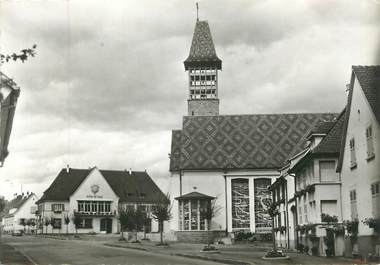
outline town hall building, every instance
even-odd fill
[[[107,234],[120,232],[120,224],[118,218],[119,210],[129,207],[139,208],[146,213],[150,213],[152,208],[165,196],[146,171],[118,170],[101,170],[96,167],[87,169],[79,169],[67,167],[61,170],[58,175],[40,199],[36,203],[38,206],[37,216],[40,226],[41,232],[48,233],[52,233],[60,231],[66,231],[69,233],[102,233]],[[152,219],[150,230],[159,227]],[[65,218],[69,218],[70,222],[65,225]],[[73,222],[76,218],[76,224]]]
[[[179,241],[205,241],[205,232],[208,228],[200,213],[205,202],[213,202],[218,210],[209,227],[215,236],[223,237],[237,231],[260,233],[271,233],[272,221],[267,211],[273,200],[268,188],[279,176],[279,170],[290,155],[302,151],[305,147],[305,139],[309,131],[322,121],[335,119],[336,113],[299,113],[279,114],[219,115],[219,99],[218,95],[219,83],[218,75],[223,63],[216,53],[208,22],[196,20],[189,56],[184,62],[185,69],[188,73],[188,115],[183,117],[181,129],[172,131],[172,137],[170,159],[170,193],[173,201],[171,227],[176,233]]]

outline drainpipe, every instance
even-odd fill
[[[179,173],[180,187],[180,196],[182,196],[182,170],[180,170]]]
[[[288,196],[287,185],[287,181],[284,177],[285,181],[285,206],[286,220],[287,236],[287,242],[288,250],[290,246],[289,229],[289,223],[288,206]]]
[[[227,205],[228,201],[227,194],[227,181],[226,172],[224,172],[224,176],[225,188],[225,209],[226,225],[226,237],[228,234],[228,212]]]

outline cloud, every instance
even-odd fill
[[[182,115],[186,114],[187,78],[182,62],[188,56],[195,20],[195,4],[191,1],[174,0],[160,1],[102,1],[2,1],[1,34],[2,52],[10,52],[37,44],[37,56],[24,64],[10,63],[3,66],[2,71],[14,78],[21,88],[10,145],[10,154],[0,172],[0,192],[10,197],[21,183],[41,193],[61,168],[68,164],[77,167],[98,166],[102,168],[121,169],[131,167],[148,171],[163,187],[168,185],[168,153],[170,149],[170,130],[181,128]],[[219,75],[221,114],[262,113],[340,111],[346,102],[345,85],[349,81],[351,64],[373,64],[378,62],[378,36],[379,8],[376,0],[296,1],[291,2],[272,0],[259,1],[241,0],[204,0],[200,3],[200,18],[209,21],[217,52],[223,63],[223,70]],[[14,185],[4,184],[4,178],[12,178]]]

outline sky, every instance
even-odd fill
[[[65,0],[0,0],[1,53],[11,53],[37,44],[37,55],[26,62],[10,62],[1,66],[1,71],[13,78],[22,91],[17,106],[9,148],[9,155],[0,171],[0,194],[10,199],[17,193],[33,191],[40,197],[61,169],[69,165],[73,168],[86,168],[147,170],[163,191],[167,191],[170,176],[168,155],[170,151],[171,129],[181,129],[182,118],[187,112],[187,75],[182,64],[189,52],[196,16],[195,0],[141,0],[137,1]],[[342,111],[346,102],[346,85],[350,79],[352,65],[368,65],[379,64],[379,44],[380,0],[291,0],[199,0],[199,18],[209,22],[218,57],[223,60],[223,69],[219,76],[220,114],[238,114]]]

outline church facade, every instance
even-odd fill
[[[218,78],[218,71],[222,69],[222,62],[217,56],[207,21],[196,21],[189,57],[184,62],[185,69],[188,73],[188,115],[184,116],[181,129],[172,131],[172,137],[170,159],[170,193],[173,200],[171,227],[177,234],[178,241],[204,241],[205,230],[211,229],[216,236],[222,237],[240,231],[265,234],[271,232],[272,222],[267,210],[273,201],[268,187],[279,177],[279,170],[289,156],[304,149],[308,132],[320,122],[333,119],[336,115],[332,113],[255,114],[249,115],[219,115]],[[209,227],[201,217],[202,208],[208,201],[212,201],[218,210]]]

